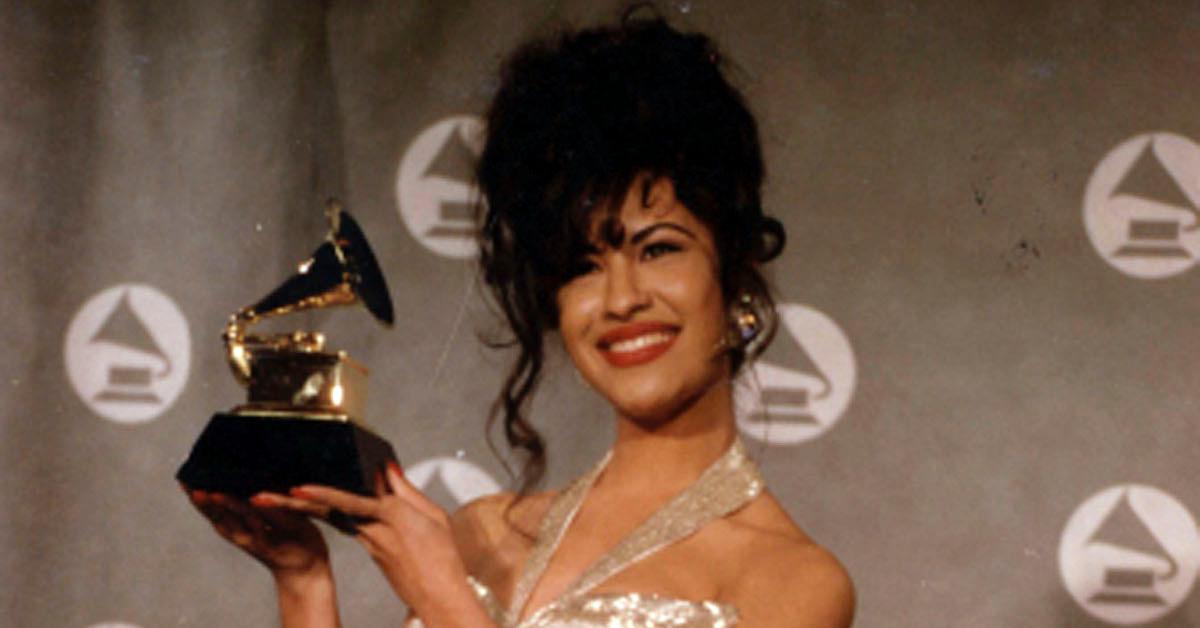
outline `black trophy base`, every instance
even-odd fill
[[[392,446],[380,437],[353,422],[345,421],[249,414],[217,413],[211,419],[176,475],[177,479],[189,488],[224,493],[245,499],[261,491],[286,493],[290,488],[305,484],[322,484],[364,495],[375,495],[375,475],[387,462],[397,460]]]

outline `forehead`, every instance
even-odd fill
[[[664,178],[654,182],[635,181],[626,192],[619,203],[600,204],[589,218],[589,240],[596,245],[619,246],[635,233],[659,223],[672,223],[684,227],[701,239],[712,240],[708,228],[676,197],[673,186],[669,179]]]

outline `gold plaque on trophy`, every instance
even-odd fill
[[[227,359],[236,379],[247,389],[247,402],[213,416],[175,477],[190,488],[227,493],[244,498],[264,490],[282,492],[302,484],[324,484],[363,494],[373,494],[375,473],[396,456],[391,445],[371,431],[365,423],[367,369],[341,351],[326,351],[324,334],[306,331],[265,335],[249,334],[247,328],[263,319],[316,308],[361,304],[380,322],[390,327],[394,311],[384,278],[359,226],[333,199],[325,206],[330,232],[310,258],[300,264],[297,272],[259,302],[233,313],[223,333]]]

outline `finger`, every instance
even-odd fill
[[[307,485],[291,489],[291,495],[296,498],[323,505],[350,515],[371,519],[376,518],[379,511],[379,503],[377,499],[364,497],[351,493],[330,487],[315,485]]]
[[[207,518],[211,518],[210,514],[211,508],[206,495],[203,491],[197,490],[190,490],[188,493],[188,497],[193,506]]]
[[[389,531],[386,525],[372,522],[363,524],[358,526],[355,538],[370,554],[375,555],[381,551],[383,545],[381,537]]]
[[[445,513],[438,505],[428,498],[405,478],[399,465],[394,462],[389,462],[385,474],[391,492],[427,517],[439,522],[445,521]]]
[[[203,516],[211,523],[216,523],[222,520],[226,516],[223,510],[214,506],[208,505],[198,507]]]
[[[233,540],[234,534],[236,530],[234,526],[230,522],[220,519],[212,520],[212,525],[218,534],[226,539]]]
[[[323,519],[326,515],[311,515],[285,508],[264,508],[259,511],[260,515],[268,525],[277,530],[296,531],[305,525],[312,525],[307,522],[307,517],[312,516]]]
[[[214,497],[216,502],[223,508],[225,513],[221,520],[231,531],[231,537],[234,542],[243,547],[250,547],[256,539],[263,539],[269,534],[271,526],[259,515],[257,510],[241,499],[235,498],[221,494]]]
[[[210,500],[208,495],[205,491],[199,490],[189,490],[188,495],[189,499],[195,507],[203,512],[211,506]]]
[[[326,517],[330,511],[330,507],[302,499],[270,492],[262,492],[251,497],[250,503],[257,508],[264,516],[268,513],[277,514],[281,511],[293,511],[300,514],[321,518]]]
[[[406,485],[410,486],[404,477],[402,470],[396,462],[389,462],[386,466],[384,475],[387,481],[388,487],[392,493],[398,495],[403,492],[407,492]],[[415,487],[412,487],[415,491]]]
[[[353,538],[372,556],[377,552],[378,547],[374,539],[369,536],[362,529],[368,526],[360,526]]]
[[[383,497],[389,493],[388,483],[385,478],[383,471],[377,469],[374,474],[374,488],[376,496]]]
[[[216,494],[202,491],[194,491],[193,502],[198,510],[211,522],[215,523],[229,516],[228,509],[218,502]]]
[[[233,507],[234,500],[225,495],[218,493],[211,493],[206,497],[210,505],[210,510],[213,514],[210,518],[217,532],[237,545],[243,547],[249,547],[252,541],[253,535],[243,515]]]
[[[227,498],[225,502],[229,510],[236,515],[241,528],[250,535],[259,538],[265,537],[270,531],[271,526],[261,516],[258,510],[241,499]]]

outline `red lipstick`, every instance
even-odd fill
[[[678,333],[678,326],[655,322],[642,322],[622,326],[605,333],[597,343],[602,354],[609,363],[618,367],[630,367],[650,362],[664,353],[673,345]]]

